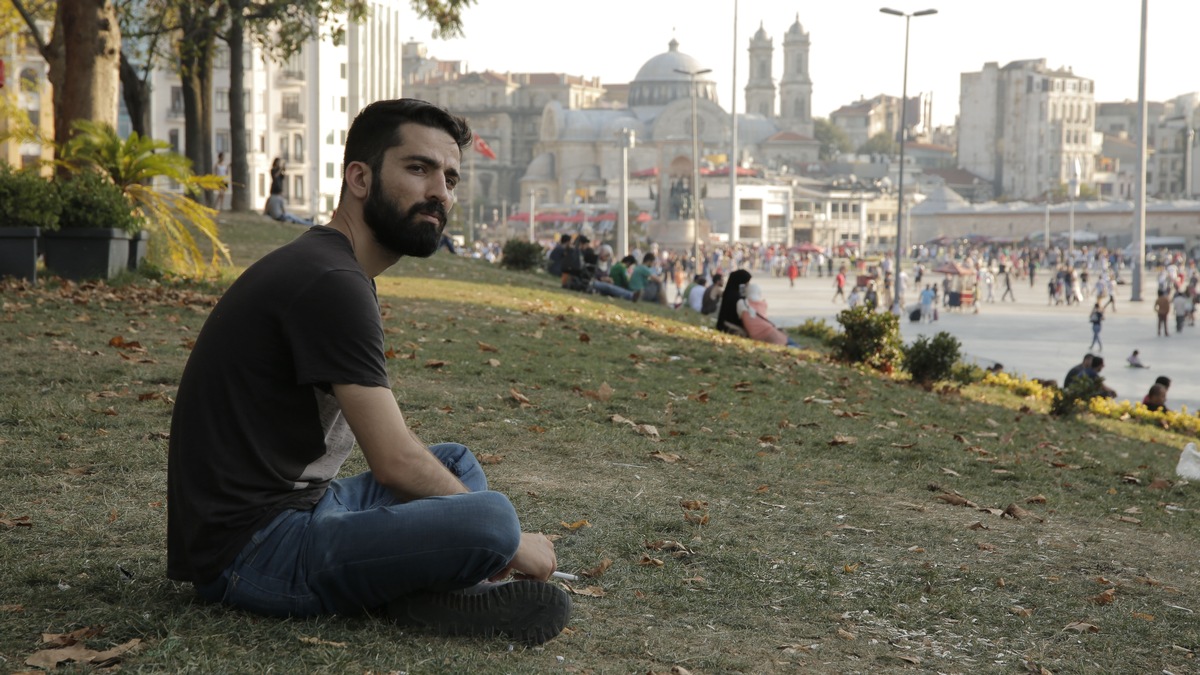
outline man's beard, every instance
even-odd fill
[[[397,256],[429,257],[436,252],[446,225],[446,211],[441,202],[434,200],[418,203],[403,213],[398,205],[384,197],[377,172],[370,193],[363,206],[363,219],[380,245]],[[434,215],[438,221],[436,225],[425,220],[423,215]]]

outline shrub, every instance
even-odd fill
[[[889,312],[879,313],[873,312],[864,307],[860,306],[839,312],[837,319],[844,330],[832,338],[831,344],[838,359],[851,363],[863,363],[880,370],[890,372],[902,357],[898,318]]]
[[[59,196],[52,183],[31,170],[15,170],[6,163],[0,161],[0,227],[38,227],[44,230],[54,230],[58,228],[61,203]]]
[[[937,381],[947,379],[960,358],[961,342],[947,332],[939,332],[931,339],[923,335],[919,337],[910,345],[903,348],[904,364],[905,368],[911,375],[914,381],[923,385],[929,385]]]
[[[516,270],[527,270],[540,268],[544,258],[544,251],[541,245],[534,242],[530,242],[518,239],[509,239],[504,243],[500,265],[506,268]]]
[[[115,228],[134,234],[142,229],[142,219],[134,215],[132,206],[121,189],[106,176],[94,171],[82,171],[57,182],[62,205],[59,221],[61,228]]]
[[[1081,376],[1076,378],[1065,388],[1055,389],[1052,393],[1049,413],[1054,416],[1065,417],[1073,416],[1088,406],[1091,400],[1102,395],[1103,378],[1099,376]]]
[[[985,380],[989,373],[984,369],[975,364],[962,362],[960,361],[953,366],[948,378],[963,386],[969,385],[981,382]]]
[[[828,324],[824,319],[809,318],[793,330],[796,334],[807,337],[816,339],[825,344],[831,344],[837,333],[836,329]]]

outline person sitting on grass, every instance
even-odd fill
[[[1170,378],[1166,376],[1158,376],[1150,390],[1143,399],[1142,403],[1149,409],[1153,411],[1157,410],[1166,412],[1166,397],[1171,384]]]
[[[743,298],[745,286],[751,282],[751,274],[742,268],[730,273],[729,278],[724,290],[716,324],[716,328],[720,331],[744,337],[748,336],[737,311],[738,302]]]
[[[612,283],[621,288],[630,290],[629,277],[629,272],[636,264],[636,259],[631,255],[627,255],[618,262],[614,263],[610,269],[609,274]]]
[[[750,339],[777,345],[798,346],[795,342],[769,320],[767,316],[767,304],[760,286],[754,283],[748,283],[745,288],[745,297],[738,301],[737,307],[738,315],[747,334]]]
[[[385,356],[384,329],[374,279],[405,256],[429,257],[436,251],[459,180],[462,154],[474,137],[466,121],[422,100],[402,99],[371,102],[351,123],[345,146],[340,203],[330,224],[314,227],[253,263],[223,294],[202,327],[180,379],[173,409],[167,463],[167,576],[192,585],[200,598],[261,615],[284,617],[378,614],[443,635],[507,636],[525,644],[539,644],[558,636],[570,617],[571,601],[562,589],[546,582],[557,568],[553,541],[540,533],[524,533],[510,498],[491,489],[475,454],[457,442],[425,446],[406,423],[393,392]],[[356,445],[370,469],[355,476],[336,477]],[[495,584],[512,573],[524,578]]]
[[[287,211],[283,197],[279,194],[273,194],[269,196],[264,209],[264,214],[277,221],[312,226],[315,222],[311,219],[301,218],[292,214]]]
[[[643,262],[635,266],[629,277],[629,287],[634,296],[634,301],[638,301],[666,303],[666,298],[661,277],[652,268],[656,260],[655,253],[649,252],[643,256]]]

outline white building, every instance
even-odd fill
[[[399,0],[377,0],[371,3],[368,16],[362,24],[347,22],[344,42],[336,45],[330,39],[308,41],[301,51],[282,63],[273,62],[251,39],[246,39],[245,76],[246,129],[250,175],[250,200],[252,208],[261,209],[269,193],[271,163],[277,156],[286,162],[284,196],[289,212],[326,221],[336,205],[341,183],[341,170],[346,133],[356,113],[372,101],[401,97],[400,54],[401,50]],[[159,68],[152,77],[150,134],[183,153],[184,123],[182,83],[171,68]],[[213,128],[213,153],[231,153],[229,107],[229,54],[222,44],[214,57]],[[225,209],[231,196],[227,192]]]
[[[1070,181],[1075,161],[1079,163],[1081,184],[1091,184],[1096,156],[1100,149],[1100,134],[1094,132],[1095,107],[1093,81],[1073,74],[1070,69],[1050,70],[1043,59],[1012,62],[1001,68],[994,62],[986,63],[981,71],[961,74],[958,156],[959,166],[992,181],[996,196],[1017,199],[1036,198]]]

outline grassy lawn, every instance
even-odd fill
[[[42,636],[92,628],[82,643],[95,650],[132,647],[119,658],[123,672],[421,673],[426,672],[694,672],[1184,673],[1200,671],[1198,491],[1173,475],[1183,437],[1135,424],[1049,418],[1038,405],[991,387],[934,393],[829,362],[822,353],[766,347],[716,334],[687,314],[562,291],[543,274],[521,274],[442,254],[428,260],[406,259],[378,281],[396,393],[409,422],[426,442],[462,441],[484,457],[492,486],[511,496],[527,528],[556,535],[560,568],[580,574],[612,565],[587,582],[573,583],[574,614],[567,632],[538,649],[513,648],[507,642],[434,638],[364,616],[276,621],[198,603],[187,586],[165,579],[166,440],[173,396],[189,347],[224,283],[184,286],[137,280],[111,285],[3,285],[0,318],[0,463],[0,671],[27,671],[26,660],[47,647]],[[242,217],[222,228],[240,266],[302,231],[264,218]],[[366,468],[353,456],[343,475]]]

